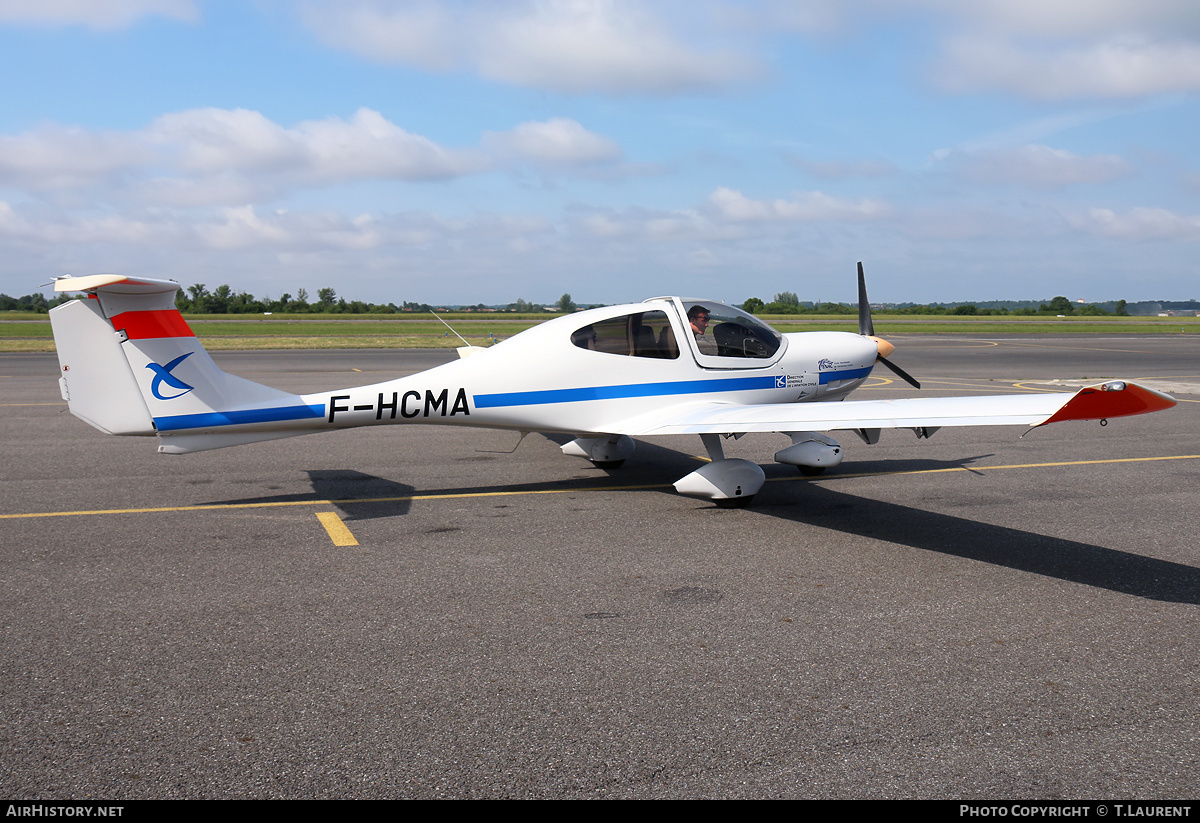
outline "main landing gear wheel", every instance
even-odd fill
[[[765,483],[765,475],[761,467],[745,459],[718,457],[675,483],[674,488],[681,494],[709,499],[718,507],[739,507],[749,505]]]
[[[588,460],[596,467],[603,470],[614,470],[620,468],[628,457],[634,453],[635,442],[628,435],[613,435],[601,437],[579,437],[562,446],[561,450],[564,454],[583,458]]]
[[[804,476],[813,477],[820,475],[825,471],[826,467],[822,466],[809,466],[801,465],[797,467],[800,474]]]

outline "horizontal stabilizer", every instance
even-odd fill
[[[164,434],[159,437],[158,453],[169,454],[183,454],[280,439],[312,433],[316,430],[294,430],[290,431],[253,431],[172,435]]]
[[[98,274],[82,276],[66,276],[55,278],[54,287],[55,292],[94,292],[101,289],[110,293],[137,294],[172,293],[180,288],[178,282],[165,280],[144,278],[135,278],[117,274]]]

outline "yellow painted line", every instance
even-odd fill
[[[1148,354],[1152,353],[1144,350],[1134,350],[1112,349],[1090,346],[1058,346],[1047,343],[1036,343],[1020,341],[1006,341],[997,341],[1003,345],[1017,347],[1059,350],[1090,351]]]
[[[356,546],[360,544],[336,512],[328,511],[315,513],[317,518],[325,529],[335,546]]]
[[[489,497],[578,493],[592,491],[624,491],[666,488],[671,484],[641,484],[637,485],[609,486],[586,489],[576,488],[533,490],[501,490],[481,492],[427,494],[336,500],[320,499],[250,503],[202,504],[186,506],[83,510],[0,514],[0,519],[21,519],[51,517],[123,514],[163,513],[306,506],[332,506],[348,504],[358,504]]]
[[[925,385],[939,384],[955,389],[961,388],[986,390],[994,393],[999,389],[1006,387],[1029,392],[1056,392],[1052,389],[1037,389],[1024,385],[1025,382],[1031,382],[1035,383],[1038,381],[996,381],[981,384],[943,379],[934,379],[925,382]],[[950,389],[934,389],[938,391],[944,391]],[[1070,389],[1062,393],[1073,393]]]
[[[1064,385],[1056,389],[1042,389],[1024,385],[1024,383],[1014,383],[1013,386],[1025,390],[1030,391],[1050,393],[1077,393],[1080,389],[1110,381],[1102,380],[1097,383],[1086,386],[1073,387]],[[1190,400],[1173,394],[1171,395],[1177,402],[1196,403],[1200,401],[1196,400]],[[1122,382],[1128,382],[1137,383],[1141,380],[1156,379],[1168,379],[1166,378],[1140,378]],[[1052,385],[1036,381],[1026,381],[1039,385]]]
[[[1031,392],[1054,393],[1072,394],[1077,393],[1080,389],[1086,387],[1070,387],[1064,386],[1057,388],[1036,388],[1035,386],[1042,385],[1049,385],[1036,381],[1026,381],[1036,384],[1033,386],[1029,386],[1024,383],[1014,383],[1013,386]]]
[[[203,504],[187,506],[89,510],[10,514],[0,514],[0,519],[118,514],[162,513],[196,511],[208,511],[230,509],[241,509],[298,506],[325,505],[335,505],[334,501],[322,499],[322,500],[284,501],[258,503],[230,504]],[[339,501],[343,502],[362,502],[360,501]]]
[[[1000,343],[995,341],[973,340],[968,339],[960,340],[940,339],[936,340],[928,338],[913,336],[904,339],[904,348],[913,348],[919,346],[941,348],[953,347],[964,348],[974,348],[997,347]],[[899,339],[900,335],[892,334],[886,334],[887,339]]]
[[[1134,458],[1119,458],[1099,460],[1071,461],[990,466],[966,466],[935,469],[888,471],[848,474],[838,474],[827,476],[807,478],[809,480],[831,480],[843,478],[852,478],[925,474],[956,472],[968,472],[973,473],[986,471],[1092,465],[1195,459],[1200,459],[1200,455],[1180,455],[1178,456],[1169,456]],[[788,479],[792,478],[773,478],[773,480]]]
[[[257,503],[209,504],[186,506],[0,514],[0,519],[19,519],[95,515],[159,513],[307,506],[335,506],[340,505],[537,495],[574,494],[593,492],[635,491],[672,488],[670,483],[591,487],[521,490],[500,490],[479,492],[453,492],[336,500],[321,499]],[[1020,464],[993,466],[969,466],[934,469],[889,471],[824,475],[817,477],[788,477],[768,478],[768,482],[818,482],[853,478],[960,472],[976,473],[986,471],[1180,460],[1200,459],[1200,454],[1150,457]],[[707,459],[696,455],[697,461]]]
[[[992,382],[985,384],[980,384],[965,382],[958,382],[948,379],[934,379],[922,378],[922,392],[941,392],[962,389],[979,389],[995,393],[999,390],[1010,389],[1018,389],[1024,392],[1056,392],[1070,394],[1074,392],[1070,389],[1038,389],[1024,385],[1025,382],[1036,382],[1038,381],[999,382]],[[855,391],[872,390],[878,390],[886,387],[886,384],[862,385]],[[894,388],[898,390],[913,391],[908,385],[889,380],[888,383],[895,383]],[[938,388],[934,386],[943,386],[946,388]],[[1019,392],[1010,392],[1014,394]]]

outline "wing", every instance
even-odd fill
[[[1040,393],[1036,394],[750,405],[703,401],[674,407],[634,418],[615,433],[635,436],[761,432],[822,431],[841,429],[924,428],[967,426],[1024,425],[1033,427],[1066,420],[1094,420],[1149,413],[1176,405],[1174,397],[1132,383],[1113,381],[1071,393]]]

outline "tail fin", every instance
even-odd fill
[[[244,432],[231,438],[230,425],[281,419],[276,412],[299,409],[316,418],[325,413],[300,404],[300,397],[221,372],[173,304],[179,286],[176,282],[111,275],[60,278],[54,282],[56,292],[84,291],[89,299],[73,301],[51,309],[50,316],[61,368],[60,386],[72,413],[106,433],[127,435],[180,434],[178,447],[160,446],[160,451],[191,451],[285,436],[276,432]]]

